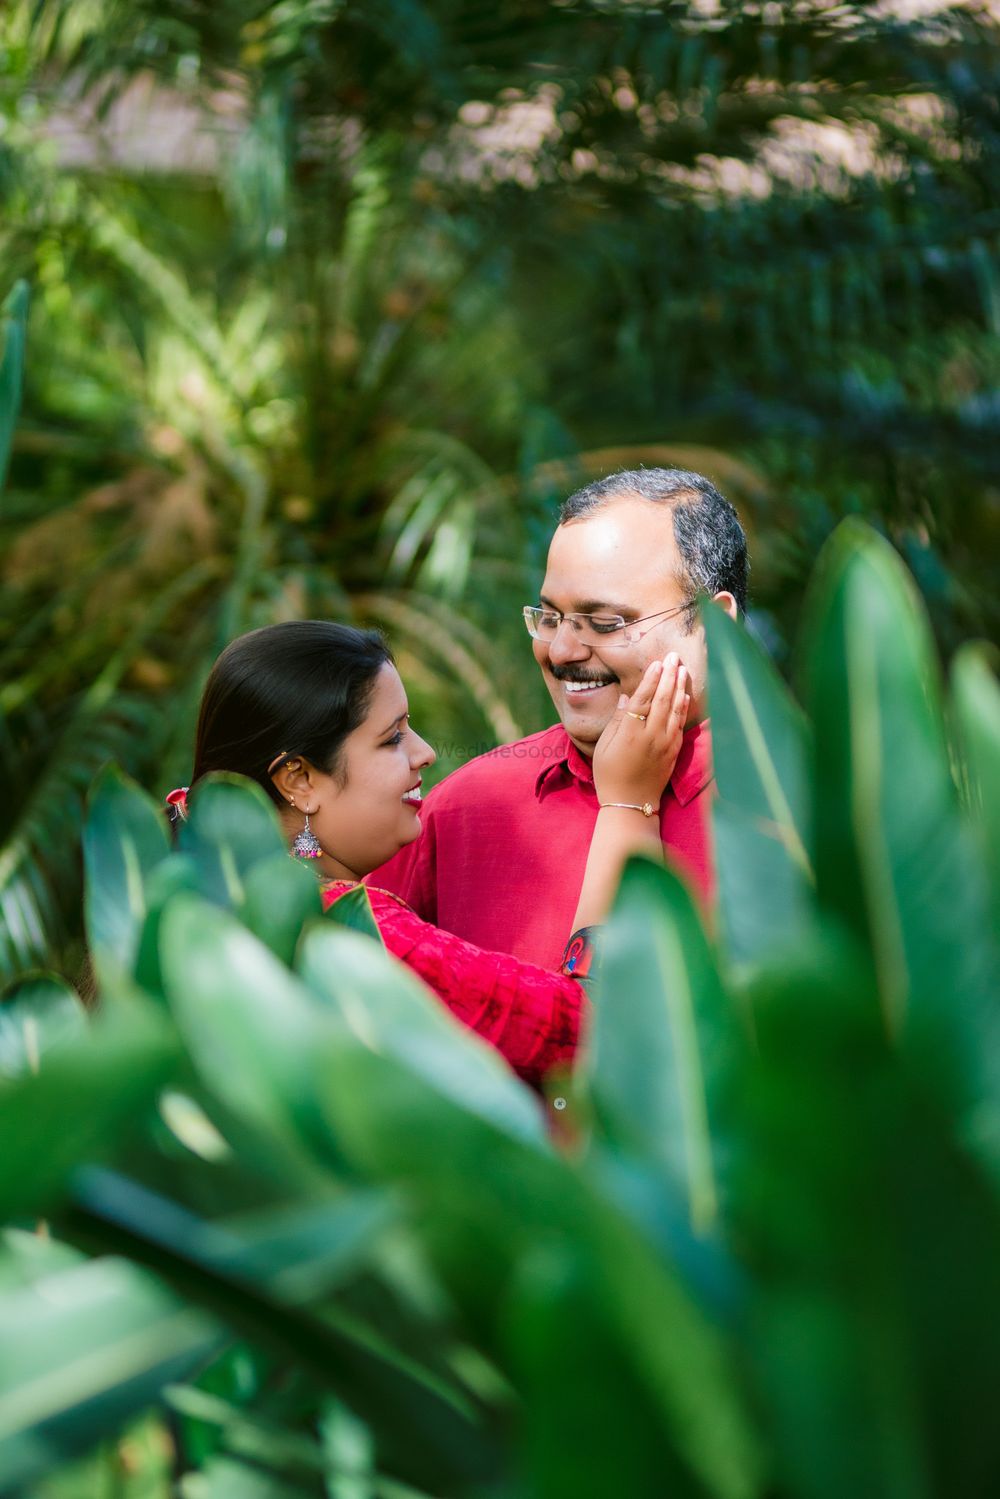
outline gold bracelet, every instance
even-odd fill
[[[649,802],[641,804],[607,803],[599,804],[599,809],[610,808],[616,808],[639,811],[647,818],[652,816],[657,809]]]

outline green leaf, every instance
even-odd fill
[[[103,1436],[117,1432],[126,1419],[152,1402],[166,1383],[185,1377],[215,1346],[219,1336],[217,1325],[203,1312],[181,1304],[150,1275],[120,1259],[108,1259],[66,1267],[40,1277],[31,1287],[0,1293],[0,1320],[4,1328],[4,1349],[0,1364],[0,1493],[12,1493],[60,1466],[68,1455],[85,1452]]]
[[[375,1463],[376,1456],[371,1433],[344,1404],[330,1399],[326,1404],[321,1420],[320,1428],[328,1469],[328,1499],[377,1499]]]
[[[778,1466],[774,1491],[821,1499],[852,1495],[925,1495],[938,1492],[942,1473],[948,1493],[982,1492],[1000,1460],[1000,1439],[987,1395],[1000,1381],[1000,1207],[993,1182],[956,1149],[952,1123],[886,1039],[862,954],[844,931],[831,926],[800,957],[758,970],[753,980],[759,1047],[742,1079],[740,1116],[744,1143],[733,1174],[734,1232],[754,1282],[744,1343]]]
[[[286,965],[291,965],[303,925],[309,920],[322,914],[320,890],[315,874],[302,861],[290,858],[286,852],[263,859],[250,869],[244,881],[245,898],[239,914],[250,931],[260,940]]]
[[[668,1494],[679,1499],[700,1499],[707,1490],[681,1459],[673,1435],[631,1356],[633,1352],[596,1297],[583,1255],[547,1244],[525,1260],[516,1281],[505,1318],[506,1341],[511,1348],[524,1403],[526,1459],[538,1493],[549,1499],[575,1499],[584,1494]],[[601,1370],[599,1389],[593,1371]]]
[[[316,1055],[324,1029],[322,1012],[301,984],[280,961],[233,917],[197,896],[179,893],[165,906],[159,923],[160,963],[170,1008],[206,1086],[234,1111],[259,1128],[289,1142],[299,1138],[311,1077],[312,1066],[303,1071],[303,1062]]]
[[[342,926],[365,934],[382,943],[382,937],[375,919],[369,893],[366,887],[359,884],[339,897],[327,907],[327,918]]]
[[[8,987],[0,997],[0,1079],[8,1079],[39,1071],[42,1057],[50,1048],[64,1046],[80,1035],[86,1027],[86,1013],[76,992],[56,974],[28,974]]]
[[[58,1198],[71,1171],[83,1161],[112,1156],[126,1138],[133,1137],[146,1109],[151,1109],[156,1094],[170,1076],[175,1062],[175,1047],[163,1021],[153,1012],[134,1005],[117,1008],[114,1016],[105,1015],[86,1028],[72,1047],[54,1047],[38,1075],[26,1075],[0,1086],[0,1136],[5,1144],[0,1156],[0,1214],[9,1218],[44,1211]]]
[[[871,958],[885,1033],[901,1040],[928,1087],[957,1120],[960,1129],[1000,1180],[1000,1015],[994,999],[1000,985],[983,871],[958,805],[950,768],[939,691],[939,678],[929,628],[909,576],[892,548],[863,525],[844,523],[824,550],[811,597],[805,673],[814,724],[818,891],[822,904],[844,922]]]
[[[379,946],[356,933],[335,929],[325,923],[314,925],[304,937],[298,960],[298,971],[312,992],[321,997],[350,1033],[368,1047],[414,1071],[444,1095],[519,1139],[545,1144],[543,1116],[533,1095],[517,1080],[495,1050],[454,1019],[444,1005],[418,979]]]
[[[761,1458],[730,1353],[720,1332],[691,1301],[668,1264],[658,1257],[636,1228],[563,1160],[519,1141],[437,1093],[415,1073],[366,1048],[332,1055],[327,1066],[326,1111],[343,1150],[371,1179],[395,1183],[421,1203],[421,1225],[434,1265],[472,1326],[487,1328],[491,1345],[507,1339],[510,1286],[520,1264],[544,1243],[556,1253],[586,1259],[590,1303],[602,1306],[620,1350],[648,1392],[668,1440],[712,1493],[735,1499],[758,1492]]]
[[[228,1452],[277,1469],[322,1472],[324,1467],[322,1453],[317,1440],[268,1420],[253,1410],[248,1410],[203,1389],[188,1385],[170,1386],[165,1392],[166,1403],[186,1419],[218,1428],[219,1435]]]
[[[147,910],[147,881],[170,852],[165,819],[150,798],[116,767],[110,766],[100,774],[92,789],[84,835],[84,855],[86,879],[85,914],[88,944],[99,982],[109,984],[132,971]]]
[[[165,910],[174,896],[182,892],[197,894],[199,889],[199,872],[194,860],[188,854],[173,853],[153,870],[145,886],[147,909],[140,936],[133,967],[135,981],[146,994],[166,1002],[166,994],[160,959],[161,944],[160,924]]]
[[[240,911],[247,898],[247,879],[255,866],[280,854],[287,858],[288,850],[273,805],[259,786],[241,776],[219,773],[207,777],[199,783],[190,800],[191,809],[188,820],[180,825],[178,846],[193,859],[199,874],[199,887],[206,897],[222,907]]]
[[[710,654],[710,698],[713,759],[718,793],[713,805],[720,912],[727,953],[736,962],[750,961],[773,949],[774,943],[799,941],[808,928],[814,873],[809,849],[810,823],[806,725],[803,717],[766,655],[741,624],[734,623],[722,609],[708,604],[701,610]]]
[[[217,1455],[210,1458],[198,1474],[190,1474],[181,1481],[180,1499],[316,1499],[317,1490],[314,1482],[305,1481],[300,1485],[287,1476],[282,1476],[259,1466],[256,1461],[244,1461],[235,1456]]]
[[[491,1443],[479,1426],[475,1409],[457,1386],[433,1375],[412,1358],[398,1353],[361,1323],[338,1315],[332,1305],[301,1310],[274,1294],[281,1282],[267,1253],[261,1254],[226,1227],[200,1220],[173,1203],[112,1172],[91,1168],[76,1175],[73,1207],[59,1222],[75,1242],[129,1256],[153,1269],[189,1301],[200,1302],[231,1327],[283,1360],[291,1360],[311,1381],[342,1396],[366,1420],[374,1424],[385,1444],[387,1464],[418,1480],[431,1476],[451,1482],[470,1465],[474,1473],[492,1456]],[[350,1221],[346,1249],[348,1260],[357,1252],[357,1223]],[[368,1218],[369,1233],[379,1226],[379,1218]]]
[[[591,1043],[584,1062],[586,1082],[603,1141],[657,1163],[687,1209],[694,1232],[704,1234],[718,1223],[722,1193],[720,1173],[724,1157],[721,1122],[726,1079],[741,1046],[739,1017],[721,985],[713,957],[689,892],[673,873],[650,860],[635,857],[627,865],[616,904],[603,935],[600,980],[595,998]]]
[[[17,282],[0,308],[0,493],[3,489],[21,398],[29,294],[27,283],[23,280]]]
[[[989,876],[994,933],[1000,931],[1000,688],[992,663],[996,654],[981,645],[968,644],[957,653],[952,670],[952,702],[968,774],[971,818]]]

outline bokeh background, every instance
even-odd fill
[[[908,3],[642,3],[638,0],[212,0],[10,0],[0,18],[0,293],[22,276],[32,291],[23,409],[0,519],[0,773],[3,779],[0,896],[8,968],[43,960],[72,973],[79,963],[79,829],[86,786],[110,757],[159,794],[188,778],[195,706],[211,659],[234,633],[272,620],[315,615],[383,625],[395,646],[419,727],[440,747],[437,775],[492,744],[549,721],[518,607],[535,598],[557,503],[577,483],[620,466],[675,462],[706,471],[738,505],[753,540],[753,621],[788,672],[804,582],[821,543],[844,514],[862,513],[901,551],[924,594],[942,652],[997,629],[997,460],[1000,455],[1000,24],[994,7]]]

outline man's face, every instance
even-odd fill
[[[626,497],[612,502],[588,517],[558,526],[550,546],[540,603],[561,613],[616,614],[636,621],[687,602],[689,597],[681,583],[681,563],[674,536],[672,507]],[[620,693],[633,693],[650,661],[675,650],[689,671],[691,699],[688,722],[693,723],[705,716],[705,639],[700,622],[684,634],[684,612],[642,625],[643,637],[635,644],[591,646],[582,642],[570,624],[564,621],[552,641],[533,640],[533,650],[562,724],[580,751],[589,756],[616,707]],[[733,614],[736,605],[728,593],[716,597]]]

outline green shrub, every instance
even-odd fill
[[[955,663],[947,715],[926,624],[900,560],[875,534],[855,524],[839,531],[818,564],[802,655],[800,711],[751,637],[710,608],[720,929],[706,936],[685,887],[668,871],[642,859],[630,864],[607,934],[591,1033],[570,1094],[570,1145],[555,1149],[534,1096],[379,947],[360,895],[343,924],[321,912],[313,877],[287,857],[271,808],[259,791],[225,777],[204,788],[174,850],[145,794],[112,769],[93,789],[86,839],[88,937],[101,1003],[88,1024],[56,979],[22,981],[0,1028],[0,1196],[7,1225],[0,1263],[0,1492],[93,1493],[94,1460],[74,1461],[152,1409],[128,1450],[161,1433],[142,1491],[218,1499],[230,1495],[752,1496],[987,1496],[1000,1482],[1000,1437],[992,1408],[1000,1370],[1000,1067],[996,929],[1000,695],[985,658],[971,647]]]

